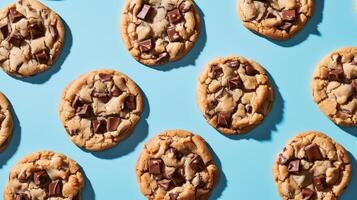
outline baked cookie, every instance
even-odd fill
[[[351,177],[351,171],[352,169],[347,152],[341,145],[335,143],[332,139],[320,132],[307,132],[299,135],[290,140],[281,153],[278,155],[274,164],[273,171],[274,179],[277,185],[279,192],[283,200],[328,200],[336,200],[340,196],[347,186]]]
[[[274,95],[273,89],[266,74],[264,69],[257,63],[240,56],[230,56],[216,59],[209,63],[202,73],[199,79],[197,96],[199,106],[204,116],[210,125],[225,134],[239,134],[247,132],[262,122],[264,118],[268,113],[273,105]]]
[[[314,101],[317,103],[322,112],[338,125],[355,126],[357,125],[357,47],[347,47],[335,51],[331,53],[322,60],[317,67],[313,75],[312,86],[312,93]]]
[[[42,151],[40,152],[34,153],[22,159],[11,171],[9,176],[9,180],[4,191],[4,200],[81,200],[81,190],[83,189],[85,182],[84,177],[77,163],[64,155],[49,151]]]
[[[59,108],[59,116],[71,140],[77,145],[88,150],[95,151],[100,151],[105,150],[114,146],[131,134],[135,126],[138,122],[143,108],[143,99],[140,91],[136,84],[127,76],[117,71],[104,69],[90,72],[81,76],[76,80],[69,84],[63,93]]]
[[[199,13],[192,0],[127,0],[122,13],[121,30],[121,34],[125,44],[131,54],[137,61],[150,66],[162,64],[166,62],[174,61],[178,60],[190,51],[194,44],[198,39],[201,28],[201,19]]]
[[[313,13],[314,1],[312,0],[266,0],[238,0],[237,5],[237,9],[244,26],[252,31],[273,39],[280,40],[286,40],[290,38],[300,31],[311,17]]]
[[[51,67],[59,56],[63,46],[65,33],[63,24],[59,16],[52,10],[36,0],[17,0],[16,2],[6,7],[0,11],[0,65],[4,70],[8,74],[20,77],[25,77],[34,75],[44,71]]]
[[[12,135],[13,125],[13,120],[11,112],[10,104],[5,96],[0,92],[0,151],[2,151],[7,145]]]
[[[173,130],[171,131],[166,131],[158,135],[147,142],[137,162],[136,168],[136,172],[140,188],[143,194],[150,200],[207,200],[209,196],[219,179],[219,170],[212,157],[209,149],[203,138],[186,131],[180,130]]]

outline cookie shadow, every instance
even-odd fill
[[[204,14],[200,8],[199,8],[196,3],[195,5],[201,17],[201,30],[197,40],[190,51],[179,60],[177,61],[167,63],[162,65],[156,66],[150,66],[148,67],[162,71],[168,71],[185,66],[194,65],[196,60],[203,50],[205,46],[207,39],[206,28],[205,23]]]
[[[320,37],[321,37],[321,33],[318,29],[318,25],[322,22],[323,18],[324,1],[323,1],[317,0],[319,1],[315,1],[315,4],[312,17],[308,21],[302,29],[294,36],[290,39],[285,41],[280,41],[265,37],[268,39],[268,40],[280,46],[285,47],[290,47],[295,46],[299,44],[308,38],[310,34],[316,35]]]
[[[82,199],[89,200],[95,200],[95,193],[92,185],[90,181],[86,175],[83,169],[81,167],[81,171],[83,172],[83,175],[85,179],[85,184],[84,188],[82,192]]]
[[[356,138],[357,136],[357,127],[348,127],[338,126],[339,128],[348,133],[351,135],[355,136]]]
[[[350,160],[350,162],[352,166],[352,173],[351,180],[347,187],[345,192],[342,194],[341,199],[342,200],[348,200],[355,199],[357,195],[357,189],[356,191],[357,185],[357,162],[355,157],[349,152],[348,152]]]
[[[225,189],[227,185],[227,179],[224,172],[223,171],[222,165],[220,160],[216,154],[210,146],[208,145],[209,148],[211,152],[216,165],[218,166],[220,174],[219,177],[218,183],[212,192],[210,198],[208,199],[212,200],[219,199],[222,195],[222,194]]]
[[[21,133],[21,128],[20,123],[16,114],[12,106],[10,106],[11,108],[11,112],[13,119],[13,130],[11,138],[7,141],[7,145],[3,151],[1,152],[0,153],[0,169],[3,168],[3,167],[7,162],[16,152],[20,143]]]
[[[69,54],[72,46],[73,40],[72,34],[70,29],[67,23],[61,18],[64,25],[65,31],[65,38],[64,45],[62,51],[52,67],[49,69],[36,75],[30,77],[22,78],[18,77],[14,77],[15,79],[26,82],[34,84],[41,84],[47,82],[54,74],[58,72]]]
[[[271,136],[272,132],[277,130],[277,125],[281,122],[283,118],[284,108],[284,101],[282,97],[278,87],[275,83],[274,80],[268,72],[266,72],[272,86],[274,90],[274,102],[272,107],[270,111],[266,117],[261,124],[257,125],[254,129],[244,134],[238,135],[228,135],[222,134],[225,136],[229,138],[234,140],[249,139],[253,139],[261,141],[266,140],[271,140]]]
[[[91,152],[93,155],[99,158],[106,159],[112,159],[126,155],[135,150],[136,146],[145,139],[148,135],[148,129],[149,127],[147,121],[150,111],[148,100],[144,92],[140,89],[141,93],[142,93],[144,106],[143,107],[143,111],[141,115],[140,119],[138,123],[134,129],[133,133],[114,147],[110,149],[100,152]]]

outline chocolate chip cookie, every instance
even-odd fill
[[[140,91],[136,84],[127,76],[117,71],[104,69],[90,72],[81,76],[76,80],[69,84],[63,93],[59,109],[59,116],[71,140],[77,145],[88,150],[95,151],[101,151],[110,148],[114,146],[131,134],[135,126],[138,122],[143,108],[143,99]]]
[[[335,200],[340,196],[347,186],[351,177],[351,172],[352,168],[350,163],[348,154],[342,146],[336,143],[330,138],[322,133],[313,131],[300,134],[290,140],[281,153],[277,157],[273,169],[274,179],[277,185],[279,193],[284,200],[296,199],[297,200]]]
[[[137,162],[136,168],[136,172],[140,188],[143,194],[150,200],[177,200],[186,199],[207,200],[209,196],[219,179],[219,171],[212,157],[209,149],[203,138],[186,131],[180,130],[173,130],[171,131],[166,131],[158,135],[147,142]]]
[[[279,40],[286,40],[290,38],[300,31],[311,17],[313,13],[314,1],[312,0],[251,0],[238,0],[237,5],[237,9],[244,26],[252,31],[271,38]]]
[[[201,19],[199,13],[192,0],[149,0],[127,0],[122,13],[121,32],[124,42],[130,53],[135,59],[144,64],[152,66],[162,64],[166,62],[174,61],[178,60],[190,51],[194,44],[197,40],[201,29]]]
[[[2,151],[7,145],[11,137],[13,128],[13,120],[11,112],[10,104],[5,96],[0,92],[0,151]]]
[[[269,112],[272,106],[274,99],[274,94],[273,89],[266,74],[264,69],[257,63],[240,56],[230,56],[216,59],[209,63],[202,73],[199,79],[197,95],[198,104],[202,112],[208,123],[221,132],[225,134],[239,134],[247,132],[262,122],[265,117]]]
[[[72,200],[81,200],[81,190],[83,189],[85,182],[84,177],[77,163],[64,155],[49,151],[41,151],[27,156],[20,161],[11,171],[9,176],[9,180],[4,191],[4,200]]]
[[[318,65],[313,75],[312,86],[312,93],[314,101],[317,103],[322,112],[338,125],[353,126],[357,126],[357,47],[347,47],[345,48],[339,49],[331,53],[322,60]]]
[[[53,65],[60,54],[63,46],[65,33],[63,24],[59,16],[52,10],[36,0],[17,0],[16,2],[6,7],[0,11],[0,65],[4,70],[8,74],[20,77],[25,77],[35,75],[48,69]]]

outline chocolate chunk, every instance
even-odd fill
[[[3,25],[0,27],[0,30],[2,34],[4,39],[8,37],[10,32],[9,27],[9,26],[7,23]]]
[[[175,8],[177,9],[172,10],[167,13],[169,20],[171,24],[174,24],[180,21],[182,17],[182,16],[179,9]]]
[[[267,19],[276,18],[276,16],[273,12],[269,12],[269,10],[265,18]]]
[[[41,23],[33,23],[28,25],[28,30],[30,34],[31,39],[36,39],[44,36],[45,34],[43,26]]]
[[[228,113],[224,112],[220,112],[222,113],[219,113],[218,118],[218,125],[222,127],[228,127],[230,123],[230,117],[231,117]]]
[[[121,121],[122,120],[118,117],[109,117],[107,121],[107,130],[110,131],[117,131],[117,129]]]
[[[47,50],[42,50],[38,52],[35,55],[35,57],[38,63],[43,64],[47,64],[49,60],[50,56],[49,58],[49,54]]]
[[[302,190],[302,194],[303,200],[310,200],[312,197],[314,193],[315,192],[308,188],[303,188]]]
[[[250,76],[254,76],[259,73],[252,65],[248,64],[247,65],[246,63],[245,68],[246,75]]]
[[[284,21],[287,21],[292,22],[296,20],[296,11],[294,10],[283,10],[282,13],[282,17]]]
[[[92,120],[92,129],[94,133],[103,133],[107,132],[107,124],[106,120],[100,119],[102,120],[94,119],[96,120]]]
[[[290,172],[294,172],[292,173],[296,172],[299,172],[300,170],[300,160],[292,160],[294,161],[290,161],[288,167],[288,171]]]
[[[313,184],[316,189],[316,190],[321,191],[322,191],[327,188],[327,185],[325,176],[321,175],[321,176],[314,177],[313,180]]]
[[[76,109],[81,106],[83,106],[83,103],[80,97],[76,95],[71,105],[72,107]]]
[[[144,4],[142,8],[138,14],[137,15],[138,18],[144,20],[146,19],[149,14],[151,10],[152,9],[150,5],[146,4]]]
[[[22,171],[19,175],[18,178],[19,182],[24,183],[28,181],[28,178],[26,174],[26,171]]]
[[[179,10],[184,13],[189,11],[191,8],[192,4],[187,1],[183,1],[179,6]]]
[[[93,109],[92,111],[92,106],[88,104],[84,104],[83,106],[77,108],[76,111],[77,115],[83,118],[89,118],[91,116]]]
[[[23,41],[23,37],[21,35],[17,34],[13,34],[8,38],[8,42],[17,47],[20,47]]]
[[[183,169],[176,169],[172,174],[168,174],[168,177],[171,179],[175,186],[179,187],[180,186],[185,182],[184,172]]]
[[[13,200],[30,200],[29,196],[27,194],[23,193],[17,193],[13,195]]]
[[[98,99],[102,102],[105,103],[109,102],[110,98],[109,94],[104,92],[105,93],[101,92],[94,92],[93,91],[92,96],[97,98]]]
[[[279,164],[284,165],[288,162],[288,160],[284,155],[280,153],[279,156]]]
[[[171,26],[167,28],[167,34],[170,41],[173,42],[177,41],[181,38],[179,34],[176,30],[175,26]]]
[[[229,86],[229,89],[232,90],[239,88],[242,86],[242,82],[239,76],[235,76],[235,77],[230,78],[228,82]]]
[[[240,61],[236,60],[235,61],[231,61],[226,64],[231,68],[236,69],[239,67],[240,63]]]
[[[217,65],[213,65],[215,66],[212,66],[211,71],[214,78],[216,78],[220,76],[222,73],[223,75],[223,69]]]
[[[41,186],[47,185],[49,183],[50,179],[50,178],[45,170],[40,170],[42,171],[38,171],[34,173],[33,177],[33,181],[36,185]]]
[[[11,22],[14,23],[18,22],[20,20],[25,17],[25,16],[21,14],[21,13],[16,10],[16,8],[10,8],[9,13],[9,17]]]
[[[149,39],[142,41],[138,43],[139,47],[139,50],[142,52],[147,52],[151,50],[152,48],[152,39]]]
[[[132,95],[130,95],[126,97],[125,102],[125,108],[129,110],[135,110],[136,108],[136,96]]]
[[[167,59],[168,59],[169,55],[167,52],[162,52],[164,53],[161,53],[156,57],[155,62],[158,63],[163,61]]]
[[[321,160],[322,158],[322,157],[319,146],[315,144],[310,144],[312,145],[309,145],[304,148],[305,154],[308,160],[308,161],[312,162],[317,160]]]
[[[292,26],[293,24],[290,22],[284,22],[279,28],[279,29],[288,31]]]
[[[62,196],[62,189],[63,185],[62,181],[58,180],[56,180],[49,184],[48,189],[48,195],[51,197]]]
[[[205,165],[202,159],[199,155],[195,155],[193,159],[191,161],[189,165],[190,165],[191,169],[195,171],[195,172],[199,172],[203,170],[205,167]]]
[[[252,106],[248,104],[248,105],[245,106],[245,109],[247,113],[252,113]]]
[[[101,81],[104,82],[108,81],[112,81],[112,75],[110,74],[99,73],[98,75]]]
[[[54,41],[56,41],[58,38],[58,31],[56,27],[57,26],[51,25],[49,27],[49,31]]]
[[[162,169],[163,161],[160,159],[150,159],[148,164],[149,166],[149,172],[150,174],[159,175],[162,173]]]
[[[170,200],[177,200],[179,196],[179,194],[175,193],[171,193],[169,194]]]
[[[163,179],[163,180],[158,181],[158,185],[163,189],[166,191],[168,191],[169,187],[170,189],[171,184],[171,180],[167,179]]]
[[[338,67],[340,68],[333,69],[329,71],[328,78],[331,81],[335,81],[342,82],[344,78],[344,72],[342,68],[343,67]]]
[[[181,152],[180,152],[176,149],[172,147],[170,148],[169,148],[168,152],[174,154],[175,158],[177,159],[181,159],[183,155],[182,154]]]
[[[122,93],[119,89],[119,88],[115,86],[114,85],[110,91],[110,94],[111,96],[116,97],[120,96]]]
[[[218,101],[214,99],[214,100],[208,102],[207,107],[209,110],[213,110],[218,104]]]
[[[357,92],[357,79],[352,81],[352,85],[355,91]]]
[[[200,174],[197,174],[197,177],[193,179],[192,184],[197,188],[202,188],[204,187],[206,183],[202,180],[202,178]]]

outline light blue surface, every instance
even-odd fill
[[[272,167],[275,156],[290,138],[302,131],[313,130],[323,131],[345,147],[350,152],[354,173],[352,180],[342,200],[357,200],[357,128],[343,129],[335,125],[322,114],[313,101],[310,92],[310,80],[315,66],[327,53],[338,48],[349,45],[357,45],[357,16],[354,0],[335,1],[331,0],[316,0],[315,14],[302,32],[288,42],[276,42],[257,36],[243,27],[235,10],[236,0],[209,1],[205,0],[195,0],[204,15],[203,31],[198,42],[192,51],[181,61],[154,69],[139,64],[131,57],[124,46],[119,33],[119,20],[124,0],[64,0],[62,1],[42,1],[59,13],[66,23],[67,39],[64,51],[57,65],[50,71],[30,79],[15,79],[0,71],[0,91],[4,92],[12,103],[16,116],[14,137],[6,151],[0,154],[0,189],[4,188],[10,169],[24,156],[35,151],[46,149],[62,152],[80,163],[87,176],[84,200],[96,199],[100,200],[117,199],[137,200],[144,199],[138,188],[134,168],[138,156],[146,140],[166,129],[185,129],[199,134],[205,138],[215,153],[217,161],[222,171],[220,182],[211,199],[232,200],[230,199],[274,200],[279,198],[272,176]],[[58,118],[57,110],[61,93],[67,84],[81,74],[97,68],[112,68],[126,73],[140,86],[146,97],[143,117],[132,136],[116,148],[102,153],[88,153],[75,146],[68,138]],[[245,136],[229,137],[223,136],[206,123],[196,104],[196,88],[198,76],[207,62],[217,57],[238,54],[255,60],[264,66],[270,74],[276,85],[276,100],[272,112],[260,127]],[[0,0],[0,8],[7,4],[11,0]]]

